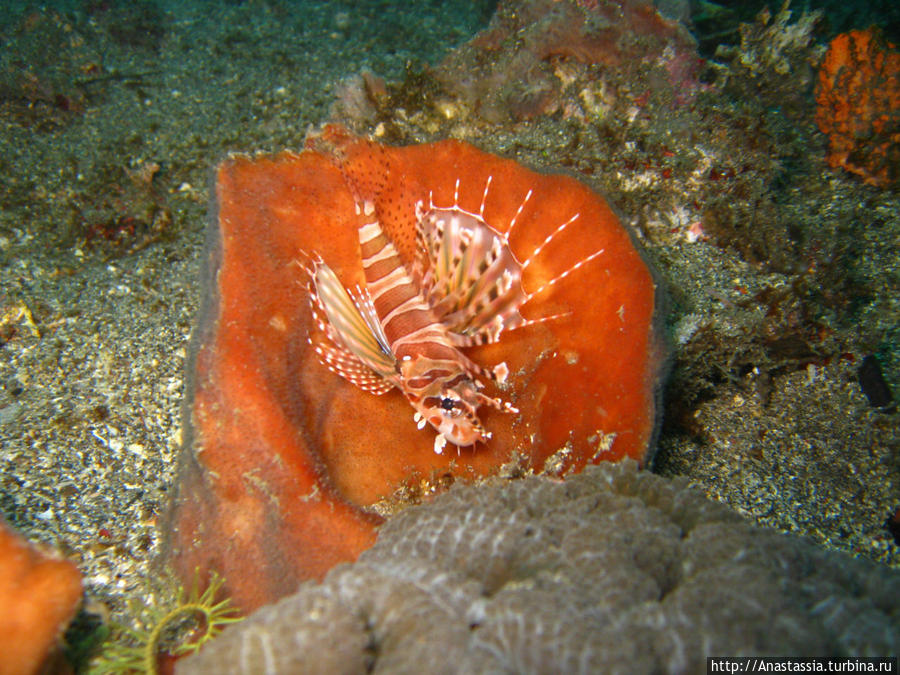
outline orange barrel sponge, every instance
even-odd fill
[[[221,572],[234,602],[246,611],[294,591],[299,581],[321,578],[335,563],[351,560],[373,543],[376,525],[397,503],[419,500],[459,479],[535,472],[563,476],[592,463],[629,457],[646,463],[657,423],[657,397],[662,359],[656,324],[656,283],[629,236],[605,201],[572,177],[541,174],[458,141],[391,148],[330,126],[303,152],[227,159],[218,168],[205,306],[196,335],[186,422],[187,432],[167,557],[188,581],[196,568]]]
[[[894,184],[900,179],[900,54],[895,45],[885,40],[877,28],[873,27],[866,30],[855,30],[839,35],[831,43],[818,73],[816,121],[820,130],[828,136],[829,148],[827,159],[830,166],[843,168],[862,177],[866,183],[882,187]]]
[[[46,663],[59,645],[62,634],[80,605],[82,592],[81,575],[73,563],[39,552],[0,519],[0,675],[31,675],[45,671]]]

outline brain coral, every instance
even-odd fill
[[[178,666],[179,673],[244,672],[364,673],[369,672],[700,672],[708,655],[807,655],[896,654],[900,648],[900,574],[872,563],[819,549],[800,539],[754,527],[734,513],[677,483],[636,469],[635,463],[597,465],[563,482],[545,478],[456,488],[425,506],[409,508],[383,525],[376,545],[353,563],[335,567],[321,584],[306,583],[298,593],[260,611]]]

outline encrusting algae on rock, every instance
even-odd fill
[[[540,174],[457,141],[393,148],[353,136],[330,126],[309,141],[307,151],[255,158],[233,157],[221,164],[217,176],[217,215],[211,240],[206,308],[197,333],[188,423],[192,433],[184,453],[168,557],[185,579],[195,568],[220,570],[238,607],[247,611],[292,591],[301,580],[321,578],[335,563],[351,560],[373,543],[379,508],[403,491],[427,494],[460,478],[537,472],[565,475],[592,463],[629,457],[645,463],[656,426],[656,398],[663,355],[655,325],[657,285],[625,230],[603,200],[572,178]],[[345,289],[366,283],[359,245],[365,227],[376,219],[412,281],[427,278],[428,270],[417,271],[418,220],[422,204],[451,205],[482,218],[500,239],[515,224],[507,245],[519,263],[524,294],[535,294],[533,302],[521,305],[525,326],[504,332],[496,343],[464,347],[465,357],[484,369],[506,364],[506,382],[484,380],[483,397],[506,399],[514,411],[482,405],[477,414],[491,438],[435,453],[435,430],[418,428],[408,401],[396,391],[377,396],[328,371],[315,351],[322,322],[311,312],[302,252],[319,254]],[[346,348],[349,339],[338,334],[333,346]],[[374,317],[364,330],[377,331]]]

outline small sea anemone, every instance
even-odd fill
[[[228,598],[215,603],[216,597],[225,580],[214,572],[206,589],[201,594],[199,573],[195,574],[194,582],[190,592],[186,595],[183,587],[179,587],[172,603],[151,603],[142,607],[135,612],[139,628],[128,627],[122,624],[113,623],[111,634],[101,654],[93,663],[91,670],[96,673],[157,673],[161,652],[177,658],[194,652],[221,632],[229,624],[242,620]]]

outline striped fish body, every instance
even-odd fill
[[[426,422],[439,432],[434,447],[439,453],[446,439],[461,447],[490,439],[477,416],[477,409],[485,397],[478,392],[480,385],[474,376],[480,369],[457,348],[453,336],[424,295],[424,289],[407,270],[398,253],[376,220],[359,227],[361,253],[368,297],[383,333],[387,349],[394,357],[400,375],[394,381],[416,410],[416,420],[422,427]]]
[[[481,394],[480,374],[495,378],[494,371],[486,371],[469,359],[460,349],[459,345],[476,344],[478,340],[453,332],[442,319],[448,307],[459,313],[458,303],[439,302],[447,298],[434,289],[435,281],[443,279],[443,275],[427,274],[428,285],[423,285],[421,274],[411,274],[376,219],[359,227],[360,247],[366,286],[353,293],[347,291],[332,270],[319,258],[312,260],[310,294],[318,327],[328,336],[330,344],[318,343],[315,347],[320,359],[332,370],[359,387],[376,394],[382,394],[396,387],[403,393],[416,411],[414,417],[420,428],[429,423],[437,432],[434,447],[439,454],[447,441],[462,447],[491,438],[478,418],[478,409],[483,403],[510,412],[516,411],[512,406]],[[435,300],[445,308],[432,306]],[[431,248],[439,254],[441,246]]]
[[[491,179],[487,179],[479,212],[467,211],[459,206],[457,181],[453,205],[441,207],[421,202],[416,205],[418,258],[410,271],[375,216],[370,202],[357,206],[363,222],[358,231],[366,287],[352,292],[345,289],[333,271],[317,256],[311,261],[309,291],[316,324],[329,340],[313,344],[321,361],[333,371],[366,391],[381,395],[397,387],[415,409],[414,419],[421,429],[428,423],[437,431],[434,449],[440,454],[447,441],[462,447],[491,439],[477,414],[483,404],[504,412],[519,412],[509,403],[482,393],[484,379],[503,384],[509,371],[503,362],[489,370],[471,361],[461,349],[497,341],[503,332],[557,317],[551,316],[526,321],[518,310],[531,299],[603,252],[593,253],[528,295],[522,285],[522,272],[552,238],[577,219],[577,214],[558,227],[529,257],[520,263],[509,247],[509,234],[531,194],[527,196],[503,234],[484,220],[484,210]]]

